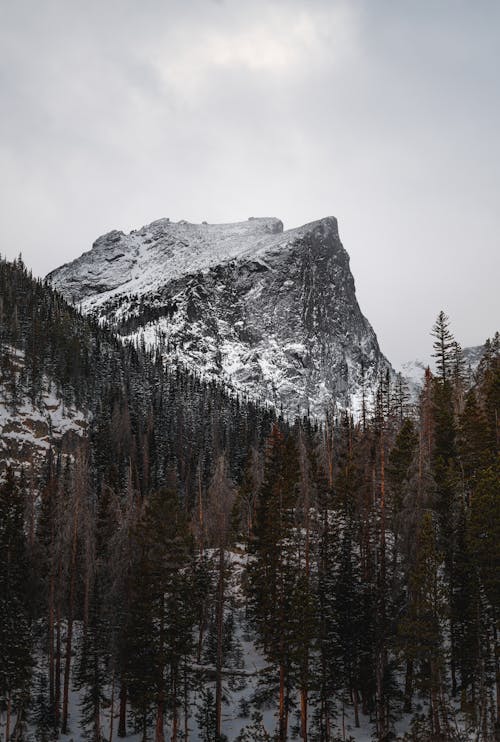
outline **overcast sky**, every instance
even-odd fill
[[[430,353],[429,329],[441,307],[450,315],[455,336],[465,345],[481,343],[500,326],[500,2],[493,0],[178,0],[0,0],[0,252],[10,258],[19,253],[38,276],[81,254],[101,234],[116,228],[128,231],[161,217],[194,221],[236,221],[259,215],[278,216],[289,228],[330,214],[338,217],[341,237],[350,256],[361,309],[375,328],[383,351],[394,364]]]

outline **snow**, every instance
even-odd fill
[[[84,435],[88,424],[88,415],[73,405],[65,406],[62,401],[56,394],[53,386],[48,378],[44,377],[42,381],[40,398],[35,405],[26,393],[20,394],[20,398],[14,409],[5,384],[0,379],[0,475],[11,464],[15,465],[22,461],[27,463],[41,461],[54,442],[61,439],[68,433]],[[6,347],[3,351],[9,353],[19,372],[24,362],[24,354],[19,349]]]
[[[250,717],[240,715],[241,701],[250,700],[258,685],[260,673],[267,667],[265,658],[256,643],[256,637],[250,630],[245,618],[245,597],[242,587],[242,579],[250,556],[241,548],[225,552],[226,561],[229,565],[229,579],[226,589],[226,610],[233,606],[235,621],[235,639],[243,649],[243,666],[235,668],[227,666],[223,668],[225,701],[222,710],[222,732],[233,742],[243,728],[250,723]],[[332,721],[332,738],[336,734],[338,739],[347,739],[351,737],[358,742],[371,742],[374,738],[374,721],[360,712],[360,727],[355,726],[353,708],[337,699],[338,717]],[[80,708],[81,694],[75,690],[70,682],[69,711],[69,730],[67,735],[60,735],[62,742],[83,742],[87,738],[80,724]],[[199,742],[202,738],[195,719],[197,705],[200,701],[200,691],[209,687],[214,691],[214,681],[204,678],[198,689],[190,693],[190,742]],[[262,708],[263,724],[271,736],[277,730],[277,702],[268,707]],[[410,727],[412,714],[404,714],[395,724],[396,740],[401,740]],[[101,727],[104,738],[108,738],[110,726],[110,708],[103,706],[101,713]],[[472,730],[468,735],[464,730],[466,725],[458,712],[456,722],[462,741],[476,739],[476,735]],[[215,573],[217,569],[217,551],[209,549],[205,553]],[[129,721],[127,728],[129,733],[126,738],[130,742],[141,742],[141,733],[132,733],[132,726]],[[118,706],[115,688],[114,726],[114,740],[118,727]],[[232,673],[242,681],[236,687],[228,688],[228,677]],[[198,665],[193,661],[192,667],[206,673],[214,668],[205,663]],[[74,646],[78,646],[78,636],[81,629],[80,622],[74,624],[75,635]],[[167,719],[165,725],[165,738],[169,739],[170,727]],[[0,734],[4,731],[5,719],[0,717]],[[294,712],[290,716],[290,727],[295,723]],[[422,713],[426,713],[426,703],[421,701]],[[33,734],[33,726],[28,724],[28,735]],[[300,700],[296,697],[292,699],[298,709]],[[309,730],[313,731],[311,707]],[[111,688],[107,687],[106,696],[111,697]],[[296,739],[290,729],[289,739]],[[250,704],[251,711],[255,710],[255,704]],[[149,733],[153,736],[154,731],[151,727]],[[73,658],[73,673],[76,664]],[[401,676],[399,682],[404,683]]]
[[[127,235],[116,231],[97,239],[91,251],[48,276],[53,285],[84,310],[117,328],[125,340],[151,347],[161,347],[165,363],[188,368],[207,380],[222,381],[228,388],[266,405],[282,408],[289,417],[308,412],[321,418],[333,402],[344,408],[359,408],[349,397],[358,394],[363,360],[369,386],[375,386],[379,368],[391,368],[378,349],[377,337],[358,307],[348,257],[339,239],[337,221],[331,216],[284,232],[282,222],[275,218],[259,218],[232,224],[212,225],[160,220]]]

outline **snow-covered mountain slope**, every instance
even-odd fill
[[[403,377],[408,384],[415,398],[423,388],[426,368],[429,367],[432,373],[436,372],[434,359],[430,358],[425,361],[419,360],[408,361],[402,364],[400,371]],[[462,356],[465,373],[472,379],[476,375],[480,363],[485,351],[484,345],[462,348]]]
[[[376,335],[359,308],[347,253],[340,242],[336,218],[330,217],[284,232],[282,222],[274,218],[257,218],[233,224],[213,225],[159,220],[127,235],[116,230],[99,238],[88,253],[49,274],[48,281],[69,300],[113,326],[122,336],[164,348],[166,361],[182,364],[208,378],[222,379],[229,387],[253,398],[282,408],[290,415],[308,410],[320,416],[333,401],[344,407],[359,407],[363,382],[368,396],[380,371],[390,367],[379,348]]]
[[[476,373],[485,352],[485,345],[481,345],[468,347],[462,349],[462,354],[466,371],[471,375]]]
[[[9,365],[9,374],[0,371],[0,480],[9,465],[18,470],[22,467],[29,467],[35,474],[39,473],[50,448],[66,453],[73,453],[78,439],[87,433],[88,415],[72,406],[66,406],[54,390],[54,385],[45,377],[34,404],[22,383],[22,376],[24,364],[24,353],[18,349],[4,347],[3,352],[9,356],[3,359],[3,366]]]

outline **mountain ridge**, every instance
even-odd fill
[[[252,218],[244,222],[211,225],[161,219],[127,234],[115,230],[97,239],[90,251],[46,276],[49,282],[74,304],[112,326],[122,337],[150,346],[162,347],[166,363],[179,363],[193,369],[206,378],[219,378],[237,391],[284,410],[287,415],[308,413],[322,417],[327,407],[359,408],[362,396],[372,396],[381,371],[393,370],[380,350],[374,330],[359,308],[348,254],[340,241],[337,219],[331,216],[285,231],[282,221],[274,217]]]

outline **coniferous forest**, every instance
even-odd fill
[[[6,415],[22,417],[28,405],[36,411],[49,391],[65,409],[78,409],[88,424],[68,442],[53,436],[42,454],[18,460],[2,450],[0,493],[0,724],[5,741],[74,739],[108,742],[129,737],[142,742],[299,740],[314,742],[361,739],[390,740],[500,740],[500,460],[500,335],[487,341],[477,370],[467,368],[447,316],[441,311],[432,330],[436,372],[426,371],[419,394],[413,396],[400,377],[382,376],[373,400],[365,399],[359,420],[343,410],[328,409],[324,419],[291,420],[196,377],[189,369],[167,366],[155,352],[125,344],[92,319],[83,316],[43,282],[33,279],[20,260],[0,263],[0,385]]]

